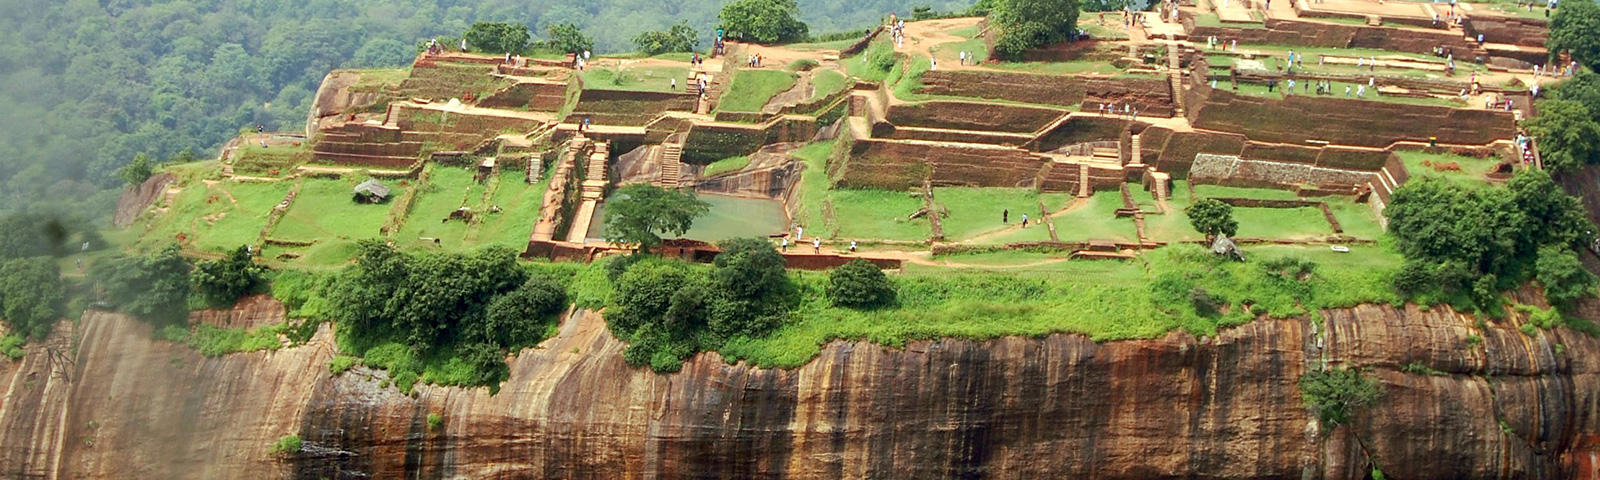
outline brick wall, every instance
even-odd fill
[[[1309,140],[1319,140],[1337,144],[1374,147],[1386,147],[1396,140],[1425,142],[1433,136],[1443,143],[1466,144],[1484,144],[1514,136],[1514,121],[1510,112],[1402,104],[1339,98],[1292,96],[1281,98],[1246,96],[1198,84],[1191,91],[1204,89],[1203,102],[1190,105],[1192,122],[1196,127],[1227,132],[1247,133],[1252,141],[1304,144]]]
[[[1486,42],[1511,44],[1515,45],[1545,47],[1548,34],[1548,21],[1542,18],[1536,19],[1482,15],[1475,15],[1467,18],[1463,25],[1469,36],[1475,37],[1479,34],[1484,34]],[[1542,10],[1542,6],[1535,9]]]
[[[1062,110],[1037,107],[953,101],[930,101],[920,103],[889,106],[887,116],[890,123],[902,126],[971,130],[986,130],[1006,132],[1027,133],[1039,130],[1066,113]]]
[[[914,142],[903,142],[863,139],[854,143],[840,174],[840,184],[848,188],[905,189],[922,185],[925,178],[938,186],[1035,187],[1045,161],[1020,148],[992,147]]]
[[[554,112],[561,110],[565,102],[568,85],[564,83],[548,83],[522,82],[500,91],[480,101],[478,105],[483,107],[515,109],[524,109]]]

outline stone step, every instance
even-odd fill
[[[1090,167],[1086,164],[1079,164],[1079,173],[1078,178],[1079,186],[1078,197],[1082,198],[1086,198],[1090,196],[1089,182],[1090,180]]]

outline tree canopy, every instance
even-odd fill
[[[492,22],[477,22],[464,32],[462,36],[472,48],[480,52],[493,54],[521,52],[530,43],[531,35],[526,26],[520,23]]]
[[[191,277],[192,264],[180,255],[180,247],[174,243],[155,255],[144,257],[122,257],[96,264],[90,274],[99,282],[110,302],[122,311],[157,325],[164,325],[182,322],[187,316],[189,296],[192,290]]]
[[[7,261],[0,265],[0,306],[9,330],[35,339],[44,337],[60,314],[60,305],[64,296],[64,288],[56,262],[51,257],[33,257]]]
[[[1215,199],[1206,198],[1195,202],[1185,209],[1185,213],[1194,229],[1210,238],[1222,235],[1233,237],[1237,231],[1237,223],[1232,217],[1232,206]]]
[[[223,258],[215,260],[199,262],[193,272],[192,277],[197,292],[208,305],[219,307],[231,306],[239,299],[265,283],[266,268],[254,263],[253,256],[247,247],[240,246]]]
[[[1562,52],[1569,52],[1572,57],[1583,65],[1593,65],[1600,60],[1600,24],[1600,6],[1592,1],[1561,2],[1551,20],[1547,46],[1553,60]]]
[[[655,55],[673,52],[694,52],[698,45],[698,32],[685,21],[674,25],[668,31],[656,30],[643,32],[634,37],[633,41],[640,51],[648,55]]]
[[[1010,59],[1017,59],[1027,50],[1062,42],[1068,40],[1077,30],[1077,21],[1080,9],[1078,0],[995,0],[990,15],[991,22],[1000,28],[1001,36],[996,42],[995,48],[998,55]]]
[[[662,240],[659,234],[681,235],[689,230],[694,219],[709,212],[710,205],[696,197],[692,191],[667,190],[649,184],[635,184],[620,188],[606,204],[605,237],[607,241],[616,244],[636,244],[640,250],[648,250],[660,244]]]
[[[1554,99],[1538,102],[1540,115],[1527,122],[1525,127],[1537,139],[1542,159],[1546,168],[1556,171],[1572,171],[1600,161],[1600,122],[1596,121],[1590,109],[1579,101]]]
[[[720,28],[725,29],[725,35],[730,38],[764,44],[799,41],[806,38],[809,33],[809,27],[798,19],[800,12],[794,0],[737,0],[724,6],[718,17],[721,21]]]
[[[580,30],[574,23],[560,23],[547,26],[547,32],[549,39],[544,42],[546,48],[560,52],[581,55],[586,52],[591,52],[594,47],[594,41]]]
[[[1402,294],[1415,295],[1436,292],[1460,306],[1498,309],[1498,292],[1532,279],[1541,256],[1590,242],[1593,229],[1581,204],[1555,184],[1547,172],[1534,170],[1519,173],[1505,188],[1470,188],[1434,178],[1415,179],[1396,191],[1385,213],[1389,220],[1389,232],[1408,261],[1395,279],[1395,286]],[[1548,279],[1583,280],[1579,277],[1550,275]],[[1566,285],[1546,285],[1547,289],[1563,290]]]

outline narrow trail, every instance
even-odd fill
[[[973,243],[979,243],[999,237],[1017,232],[1025,228],[1020,224],[1011,226],[998,230],[991,231],[956,243],[968,244]],[[1070,212],[1080,207],[1086,203],[1086,199],[1078,198],[1069,205],[1056,211],[1052,212],[1044,218],[1039,220],[1053,220],[1057,217]],[[1038,225],[1032,228],[1049,228],[1044,225]],[[1036,219],[1030,219],[1031,222]]]

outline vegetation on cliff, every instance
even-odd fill
[[[1065,41],[1077,32],[1077,21],[1079,14],[1079,0],[995,0],[990,15],[991,19],[1002,31],[994,46],[996,54],[1010,60],[1019,59],[1024,51]]]

